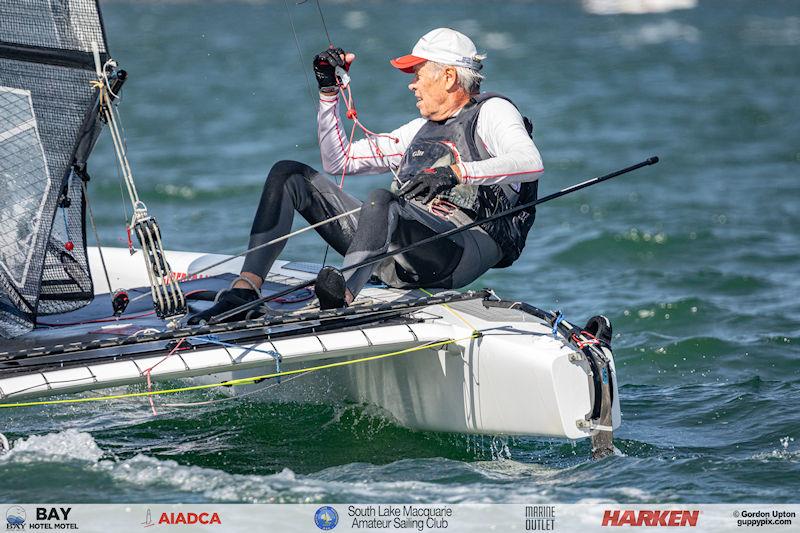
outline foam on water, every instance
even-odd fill
[[[194,495],[204,501],[278,503],[306,503],[324,501],[444,501],[454,503],[465,501],[480,501],[487,502],[508,501],[509,495],[506,486],[483,486],[480,479],[491,480],[493,476],[459,463],[453,463],[451,467],[467,474],[475,472],[481,474],[471,483],[456,489],[437,480],[420,481],[420,473],[433,471],[422,462],[406,460],[380,466],[352,464],[324,470],[314,476],[301,476],[287,468],[273,475],[251,475],[231,474],[222,470],[181,464],[174,460],[151,457],[141,454],[121,461],[104,453],[90,434],[71,430],[22,438],[14,442],[12,451],[0,457],[0,464],[12,465],[59,462],[63,464],[76,462],[83,476],[107,476],[123,491],[138,493],[146,500],[153,494],[168,492]],[[536,501],[540,498],[536,491],[523,491],[511,496],[519,501]]]
[[[68,429],[62,432],[34,435],[13,441],[11,450],[4,455],[0,455],[0,462],[16,462],[20,463],[31,462],[71,461],[98,462],[104,454],[90,434],[72,429]]]
[[[780,447],[768,452],[761,452],[753,455],[752,459],[765,460],[784,460],[795,463],[800,462],[800,448],[794,445],[795,437],[786,436],[779,439]],[[790,449],[790,445],[794,448],[795,449]]]

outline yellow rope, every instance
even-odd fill
[[[55,400],[48,400],[14,403],[0,403],[0,408],[23,407],[81,403],[160,395],[238,385],[250,384],[261,380],[321,370],[377,360],[443,346],[471,339],[479,336],[476,331],[470,336],[457,339],[453,339],[426,344],[393,352],[356,359],[325,364],[312,367],[274,373],[226,381],[220,383],[190,386],[163,390],[121,394],[84,398],[78,398]]]
[[[470,328],[473,332],[473,336],[477,336],[477,329],[459,313],[453,309],[447,304],[440,304],[448,310],[452,314],[457,318],[466,324],[468,328]],[[434,296],[434,294],[422,288],[418,289],[423,292],[429,296]]]
[[[107,95],[105,83],[99,80],[93,80],[89,82],[91,87],[98,90],[98,94],[100,107],[101,111],[106,105]]]

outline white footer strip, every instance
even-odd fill
[[[749,530],[786,532],[797,531],[800,524],[800,505],[765,504],[616,504],[366,504],[362,503],[272,504],[138,504],[134,505],[44,504],[20,504],[6,503],[3,509],[8,524],[25,525],[24,530],[79,530],[85,532],[139,532],[150,527],[165,528],[169,531],[213,531],[240,532],[266,531],[295,532],[330,531],[341,532],[448,532],[579,531],[583,533],[594,531],[612,531],[619,528],[644,527],[651,531],[662,528],[670,531],[683,530],[716,532]]]

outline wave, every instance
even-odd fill
[[[182,463],[185,457],[178,461],[139,454],[123,459],[104,453],[90,433],[71,430],[18,439],[12,451],[0,457],[0,462],[6,474],[0,481],[0,495],[7,499],[65,500],[78,501],[90,494],[88,501],[118,501],[121,494],[132,502],[161,500],[236,502],[297,503],[351,501],[377,502],[384,501],[422,502],[437,501],[452,503],[469,502],[497,502],[509,500],[509,485],[520,476],[498,479],[494,468],[441,458],[400,460],[383,465],[353,463],[327,468],[313,475],[301,475],[286,467],[273,474],[234,474],[219,469]],[[510,497],[515,501],[545,501],[541,487],[532,486]],[[53,482],[54,477],[70,478],[95,489],[87,493],[75,492],[73,488]],[[10,487],[7,480],[24,475],[26,483]],[[32,496],[47,486],[47,498]],[[97,487],[115,487],[109,491],[100,491]]]
[[[579,264],[591,261],[608,259],[613,260],[617,266],[621,263],[630,264],[631,260],[635,263],[639,263],[641,259],[653,260],[660,259],[674,260],[682,255],[690,255],[692,241],[713,239],[710,231],[681,234],[669,234],[663,231],[651,231],[632,227],[626,231],[618,233],[607,231],[601,231],[589,237],[577,237],[574,233],[565,239],[565,245],[552,257],[553,261],[564,264]]]

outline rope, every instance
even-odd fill
[[[163,403],[162,406],[167,407],[178,408],[195,407],[216,404],[231,401],[241,400],[246,397],[261,393],[264,391],[289,382],[304,376],[306,375],[306,373],[293,376],[281,382],[272,383],[251,391],[237,393],[236,396],[232,396],[223,398],[194,402],[167,403]]]
[[[382,151],[379,146],[373,139],[376,137],[384,137],[389,139],[396,143],[401,142],[398,137],[388,134],[379,134],[367,129],[358,118],[358,113],[355,107],[350,83],[340,85],[342,93],[342,98],[347,109],[346,116],[354,122],[353,127],[353,132],[356,126],[362,130],[371,147],[374,149],[376,156],[382,158],[393,175],[393,178],[400,184],[399,176],[389,163],[388,158]],[[347,157],[345,161],[345,170],[352,147],[352,132],[348,149]]]
[[[185,339],[180,339],[169,353],[154,365],[144,370],[143,373],[146,377],[146,380],[148,392],[152,391],[151,371],[179,350]],[[154,416],[157,416],[157,412],[154,403],[153,397],[149,395],[148,399]]]
[[[304,74],[309,96],[313,106],[316,107],[318,103],[314,97],[314,92],[312,88],[308,74],[303,61],[303,57],[299,39],[295,29],[295,27],[289,6],[287,0],[283,1],[286,10],[290,25],[294,38],[298,53],[298,56],[301,70]]]
[[[595,336],[585,330],[580,332],[580,336],[577,334],[573,333],[571,337],[578,347],[578,348],[582,349],[588,346],[593,345],[599,345],[600,341]]]
[[[323,12],[322,12],[319,0],[316,0],[316,4],[318,9],[326,37],[329,43],[329,45],[332,45],[332,41],[329,33]]]
[[[215,388],[251,384],[268,379],[305,373],[379,360],[452,344],[469,340],[479,336],[479,332],[474,332],[466,337],[428,343],[418,346],[397,351],[356,359],[332,363],[305,368],[225,381],[220,383],[199,385],[152,391],[91,397],[11,403],[0,403],[0,408],[7,408],[86,403],[130,398],[145,397],[201,390],[207,390]]]
[[[346,153],[338,186],[342,191],[347,173],[347,168],[351,158],[353,141],[357,126],[363,131],[364,137],[373,149],[377,156],[384,160],[387,166],[393,175],[393,179],[400,184],[400,180],[398,174],[390,165],[387,158],[378,145],[371,137],[386,137],[391,139],[396,143],[400,143],[399,138],[388,134],[376,134],[364,126],[358,118],[358,114],[353,101],[352,91],[349,79],[345,82],[339,83],[340,91],[344,102],[347,109],[346,116],[354,122],[348,140],[348,149]],[[326,265],[328,253],[330,246],[327,242],[323,259],[323,266]]]
[[[100,108],[105,114],[112,140],[115,153],[122,171],[123,179],[128,190],[129,196],[134,206],[140,202],[133,180],[132,173],[127,157],[121,134],[117,125],[116,117],[112,102],[107,91],[108,84],[107,77],[104,72],[102,80],[94,80],[90,82],[91,86],[99,91],[99,96]]]
[[[299,229],[280,237],[278,237],[268,242],[248,249],[240,253],[214,263],[199,270],[186,273],[191,276],[201,274],[251,252],[283,241],[312,229],[315,229],[321,226],[356,213],[360,211],[362,207],[358,207],[351,210],[329,218],[319,222]]]
[[[475,332],[479,331],[474,326],[459,313],[447,304],[440,304],[457,318],[463,322],[471,331]],[[434,294],[428,291],[423,288],[418,289],[429,296],[434,296]]]
[[[564,317],[563,313],[559,310],[553,323],[552,332],[554,338],[558,337],[558,328],[560,324],[564,319]]]
[[[215,335],[206,335],[208,336],[198,337],[198,339],[207,341],[207,342],[221,346],[235,348],[244,350],[246,352],[253,352],[262,353],[270,356],[276,362],[276,372],[280,373],[281,369],[280,367],[282,360],[282,356],[278,352],[271,350],[262,350],[250,347],[243,347],[239,345],[222,341]]]
[[[129,161],[123,135],[118,124],[112,98],[113,94],[108,73],[117,65],[113,60],[109,60],[101,68],[97,54],[95,56],[98,78],[89,84],[98,91],[98,101],[100,112],[107,122],[112,139],[116,156],[133,206],[133,215],[128,230],[134,229],[144,253],[144,259],[154,304],[159,318],[170,320],[170,324],[174,325],[177,318],[186,313],[186,305],[184,296],[164,257],[164,250],[159,229],[154,219],[148,215],[147,208],[138,195]],[[132,251],[132,243],[129,235],[129,247]]]
[[[101,263],[110,294],[113,294],[113,290],[103,253],[102,246],[91,206],[85,181],[81,179],[81,183],[84,199],[87,209],[90,221],[101,262]]]

